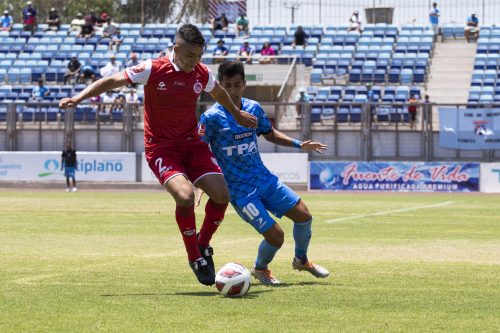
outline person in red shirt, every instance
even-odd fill
[[[170,56],[148,60],[109,77],[98,80],[74,97],[62,99],[59,104],[60,108],[74,107],[83,100],[132,83],[144,83],[144,138],[146,158],[150,167],[160,182],[172,196],[176,202],[176,221],[181,232],[190,265],[200,283],[210,285],[215,284],[215,271],[212,257],[213,251],[209,243],[222,220],[229,201],[229,195],[227,185],[214,157],[205,143],[199,137],[195,112],[196,103],[202,91],[209,92],[214,99],[230,111],[240,125],[251,128],[256,128],[258,120],[252,115],[237,108],[224,88],[218,84],[208,67],[200,62],[205,46],[205,40],[197,27],[188,23],[178,29],[175,45]],[[204,191],[209,197],[205,210],[206,215],[202,227],[197,235],[194,208],[194,193],[192,184]]]
[[[414,94],[411,94],[411,95],[408,101],[408,111],[410,119],[410,129],[413,130],[415,129],[416,125],[417,108],[419,104],[418,100],[417,99]]]

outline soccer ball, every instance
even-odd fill
[[[215,280],[215,284],[217,289],[223,296],[230,297],[241,297],[247,293],[250,287],[250,274],[246,267],[238,263],[227,263],[217,272]]]

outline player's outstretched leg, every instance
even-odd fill
[[[260,244],[257,257],[255,263],[255,265],[251,273],[257,279],[264,285],[278,285],[282,283],[273,276],[271,270],[268,269],[268,266],[273,259],[275,255],[282,245],[284,241],[284,233],[279,224],[275,223],[266,231],[262,234],[265,238]]]
[[[308,260],[307,253],[312,233],[312,217],[307,208],[307,207],[301,199],[293,208],[288,211],[285,215],[294,221],[293,234],[295,242],[295,256],[292,262],[293,269],[300,271],[306,271],[319,278],[325,278],[329,276],[329,271],[325,268]]]

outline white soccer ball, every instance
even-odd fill
[[[238,263],[227,263],[217,272],[215,280],[215,284],[217,289],[223,296],[230,297],[240,297],[246,294],[250,287],[250,273],[246,267]]]

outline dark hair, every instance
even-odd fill
[[[195,26],[191,24],[185,24],[179,28],[176,38],[184,40],[186,42],[191,45],[204,47],[205,45],[205,40],[202,34],[199,29]]]
[[[219,66],[218,71],[218,77],[220,82],[224,77],[232,77],[236,75],[240,75],[242,80],[245,80],[245,75],[244,66],[241,62],[237,61],[225,61]]]

